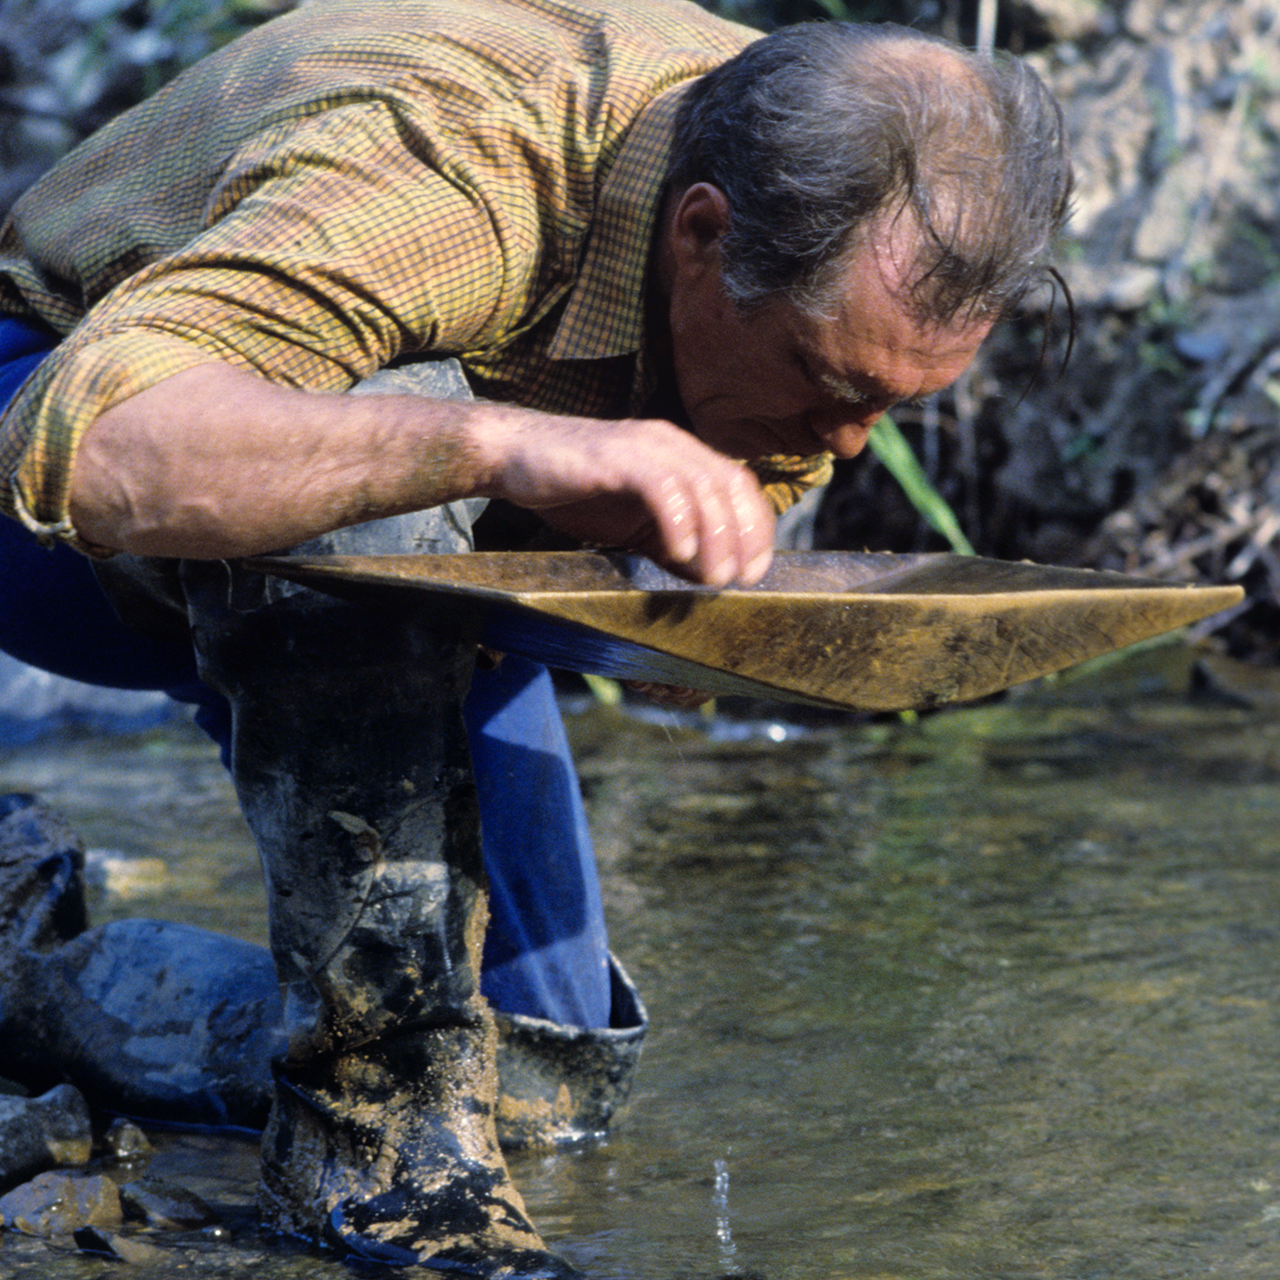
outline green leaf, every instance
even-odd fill
[[[951,507],[930,483],[911,446],[892,419],[886,414],[876,422],[869,436],[869,444],[873,452],[901,487],[914,507],[932,528],[946,539],[954,551],[967,555],[975,555],[975,549],[965,536]]]
[[[622,701],[622,688],[620,684],[612,679],[589,673],[584,673],[583,678],[596,700],[603,706],[614,707],[619,705]]]

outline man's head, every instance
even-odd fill
[[[732,221],[721,243],[723,285],[734,302],[747,309],[782,294],[802,310],[818,314],[841,292],[845,261],[872,226],[899,222],[917,233],[908,291],[921,319],[946,323],[961,315],[998,317],[1044,276],[1046,250],[1063,225],[1069,206],[1071,173],[1060,108],[1034,72],[1018,59],[977,55],[912,30],[888,24],[812,23],[783,28],[754,43],[689,88],[677,119],[668,174],[668,189],[677,193],[701,181],[719,188],[728,202]]]
[[[1071,179],[1059,108],[1033,73],[1017,61],[980,58],[900,27],[824,23],[785,28],[761,40],[690,88],[677,121],[658,260],[677,386],[694,431],[712,446],[735,457],[828,451],[847,458],[861,450],[872,423],[892,404],[946,387],[971,362],[993,324],[1048,270],[1043,257],[1067,215]]]

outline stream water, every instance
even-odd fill
[[[1193,696],[1177,659],[1147,657],[1092,678],[1043,683],[1004,700],[906,722],[706,722],[579,707],[568,717],[604,872],[613,943],[643,990],[654,1022],[631,1112],[611,1139],[587,1151],[515,1157],[512,1169],[549,1244],[596,1280],[1009,1280],[1280,1276],[1280,722],[1274,697]],[[71,734],[0,754],[0,790],[32,789],[65,812],[89,844],[102,883],[94,918],[161,914],[262,941],[265,924],[254,851],[214,754],[190,728],[176,726],[125,739]],[[342,1264],[280,1248],[255,1234],[250,1208],[256,1152],[245,1139],[157,1132],[152,1172],[190,1187],[223,1208],[231,1238],[157,1237],[171,1260],[156,1276],[349,1277]],[[56,1279],[151,1273],[0,1236],[0,1275]]]

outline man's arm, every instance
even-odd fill
[[[501,498],[537,511],[554,527],[587,541],[636,549],[694,580],[716,585],[759,580],[771,559],[774,516],[752,473],[668,422],[648,420],[603,421],[549,415],[504,405],[391,396],[363,397],[288,389],[231,365],[209,363],[177,373],[100,414],[81,440],[72,475],[70,511],[80,537],[105,548],[158,556],[229,558],[282,549],[334,528],[473,496]]]

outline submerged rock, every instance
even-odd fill
[[[0,1224],[4,1229],[44,1238],[70,1235],[84,1227],[110,1227],[119,1225],[122,1220],[120,1197],[114,1182],[106,1176],[49,1172],[43,1173],[0,1198]]]
[[[72,1236],[77,1246],[82,1252],[98,1256],[102,1256],[131,1265],[158,1265],[170,1257],[164,1250],[140,1240],[94,1226],[86,1226],[75,1231]]]
[[[129,1218],[161,1230],[184,1231],[197,1229],[216,1224],[219,1218],[206,1202],[193,1192],[155,1178],[147,1178],[127,1183],[119,1189],[123,1210]]]
[[[150,1156],[154,1149],[148,1137],[140,1127],[131,1121],[121,1118],[112,1122],[103,1136],[108,1155],[121,1162],[128,1162],[144,1159]]]
[[[0,1182],[7,1183],[48,1169],[52,1166],[84,1164],[91,1155],[92,1139],[88,1106],[80,1092],[70,1085],[61,1085],[36,1098],[0,1096]]]

